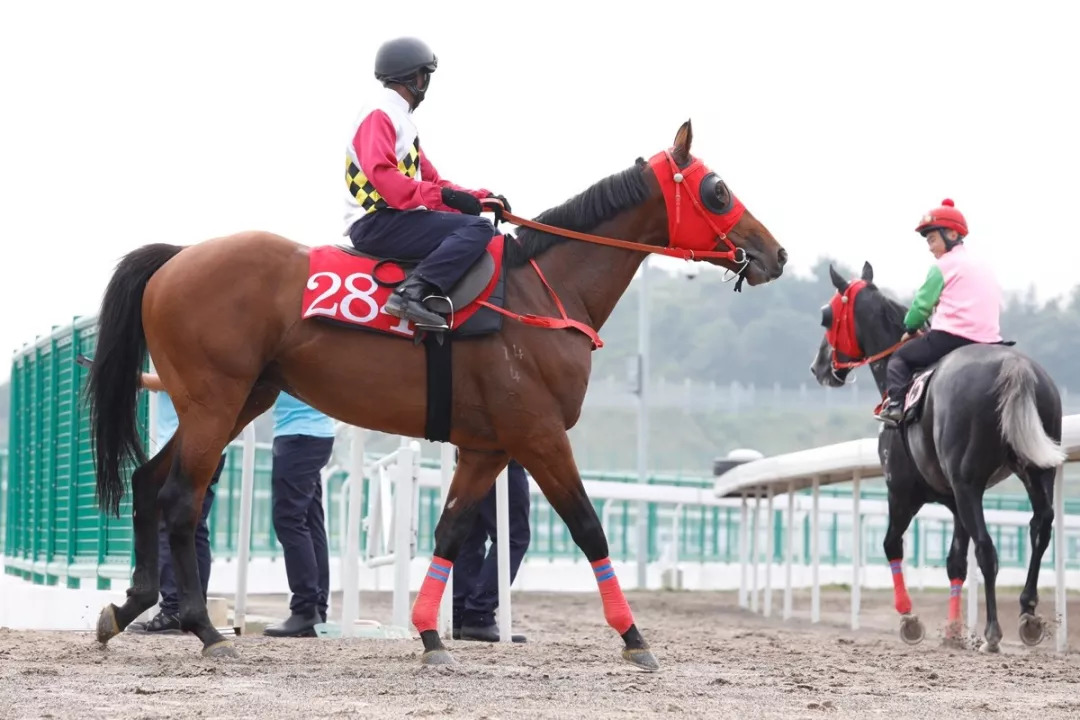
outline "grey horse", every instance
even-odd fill
[[[948,637],[956,639],[959,627],[959,592],[967,571],[968,539],[975,542],[975,554],[984,579],[987,620],[982,651],[997,652],[1002,635],[997,613],[995,582],[998,568],[997,554],[985,523],[982,501],[985,491],[1014,473],[1022,481],[1032,505],[1030,566],[1020,600],[1020,637],[1026,645],[1037,645],[1045,635],[1045,622],[1034,614],[1038,603],[1037,587],[1041,561],[1050,541],[1054,514],[1052,507],[1055,470],[1066,458],[1061,448],[1062,408],[1059,391],[1048,373],[1036,362],[1008,344],[978,344],[961,347],[942,359],[925,382],[921,406],[897,428],[883,427],[877,446],[888,489],[889,523],[883,546],[893,571],[896,606],[902,617],[901,637],[912,645],[921,641],[926,631],[912,611],[902,574],[903,535],[917,511],[929,501],[947,506],[954,514],[954,535],[946,566],[953,587]],[[830,266],[830,277],[839,297],[823,308],[822,326],[827,330],[810,370],[821,386],[842,387],[853,367],[868,363],[880,393],[884,396],[886,363],[903,335],[905,307],[885,296],[873,283],[873,268],[866,262],[860,278],[849,283]],[[839,323],[853,331],[861,357],[839,354],[831,345]]]

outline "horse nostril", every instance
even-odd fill
[[[788,255],[785,249],[780,248],[777,253],[777,258],[778,262],[781,266],[785,265],[788,259]]]

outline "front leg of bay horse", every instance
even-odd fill
[[[963,586],[968,572],[968,552],[970,536],[957,515],[955,507],[951,506],[954,516],[954,529],[953,538],[947,558],[947,572],[950,582],[950,591],[948,617],[945,633],[945,644],[954,645],[960,642],[963,632],[963,621],[961,609],[961,599]]]
[[[175,445],[171,440],[152,458],[134,472],[132,477],[134,560],[135,564],[131,586],[127,591],[127,599],[120,608],[110,603],[100,613],[97,629],[97,640],[103,644],[122,631],[137,617],[157,603],[159,594],[157,496],[168,474],[173,461]]]
[[[509,456],[500,452],[487,452],[459,449],[458,461],[449,490],[449,499],[435,529],[435,546],[431,563],[413,605],[412,620],[419,633],[424,646],[422,663],[426,665],[451,664],[455,662],[439,636],[437,622],[439,608],[454,562],[462,544],[472,528],[480,501],[490,490],[497,476],[509,462]]]
[[[608,544],[604,530],[592,504],[585,491],[565,432],[560,430],[541,440],[534,440],[525,448],[513,450],[513,455],[531,474],[549,502],[566,524],[575,542],[585,555],[592,568],[602,600],[605,619],[624,641],[623,659],[644,670],[652,672],[659,670],[659,664],[635,624],[631,609],[621,589],[610,559]]]
[[[884,553],[890,565],[894,587],[894,601],[896,610],[901,616],[900,636],[903,641],[912,645],[920,643],[925,638],[925,628],[917,616],[912,613],[912,603],[907,590],[902,567],[904,554],[903,537],[915,515],[925,502],[922,496],[914,487],[908,486],[902,491],[893,490],[890,486],[888,497],[889,521],[883,544]]]

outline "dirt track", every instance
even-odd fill
[[[332,717],[395,718],[603,718],[657,716],[756,718],[884,717],[924,719],[946,711],[950,720],[962,718],[1078,718],[1080,708],[1080,598],[1070,598],[1071,655],[1054,655],[1052,637],[1035,649],[1022,648],[1016,635],[1014,590],[1002,597],[1005,638],[1000,656],[940,647],[947,600],[943,593],[916,594],[914,607],[927,624],[927,637],[919,647],[907,647],[897,639],[890,593],[864,593],[863,629],[847,631],[848,594],[834,590],[824,595],[824,625],[811,628],[806,620],[807,596],[797,596],[798,617],[787,624],[738,611],[731,593],[629,593],[638,623],[661,663],[661,672],[650,676],[618,660],[619,640],[604,623],[597,595],[527,593],[514,595],[515,631],[527,633],[529,644],[508,646],[455,642],[450,645],[460,665],[449,669],[421,668],[419,640],[272,640],[251,634],[237,641],[243,658],[228,663],[203,660],[194,637],[151,638],[121,634],[102,652],[89,634],[0,631],[0,718],[299,718]],[[388,621],[390,598],[384,594],[363,597],[363,616]],[[285,600],[278,597],[252,608],[257,612],[285,611]],[[1053,618],[1052,593],[1046,592],[1041,612]],[[568,618],[574,631],[563,629]]]

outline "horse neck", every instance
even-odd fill
[[[645,252],[622,249],[578,240],[567,240],[554,246],[536,258],[537,264],[563,303],[570,317],[582,319],[598,331],[610,316],[646,256]],[[658,209],[653,200],[623,213],[593,230],[592,234],[655,246],[664,246],[667,241],[667,221],[661,197]]]
[[[886,350],[898,342],[904,331],[902,326],[895,326],[890,321],[890,313],[885,312],[887,307],[893,314],[903,314],[903,307],[882,295],[878,295],[873,303],[867,304],[868,312],[863,313],[863,317],[858,318],[858,327],[870,329],[863,338],[863,332],[858,332],[858,340],[865,355],[871,356]],[[880,394],[884,396],[886,389],[886,371],[891,354],[869,364],[869,366]]]

